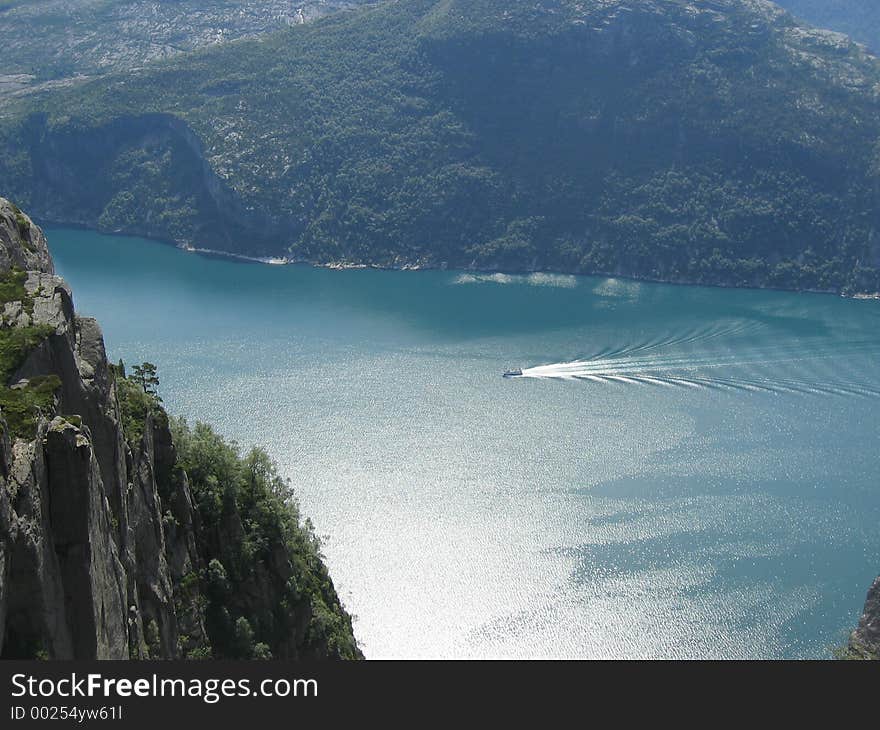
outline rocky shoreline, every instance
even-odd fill
[[[737,286],[720,283],[697,282],[634,276],[626,274],[601,272],[591,273],[535,269],[519,269],[483,268],[474,266],[465,268],[448,267],[445,263],[437,264],[424,263],[373,264],[344,261],[331,261],[327,262],[283,257],[264,257],[250,256],[214,249],[192,246],[188,244],[175,244],[177,248],[187,252],[201,255],[231,259],[237,261],[277,266],[299,265],[336,271],[367,270],[388,271],[459,271],[463,273],[519,275],[542,274],[583,277],[613,278],[637,282],[678,286],[699,286],[730,289],[753,289],[767,291],[784,291],[807,294],[837,295],[843,298],[862,301],[880,301],[880,292],[870,292],[844,293],[833,290],[811,289],[787,289],[771,287],[747,286]],[[150,239],[161,243],[158,239]]]

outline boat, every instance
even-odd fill
[[[519,377],[523,375],[522,369],[512,369],[504,371],[503,375],[504,378],[510,378]]]

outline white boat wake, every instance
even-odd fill
[[[709,355],[679,353],[664,355],[656,352],[657,348],[695,342],[715,335],[704,335],[645,344],[574,361],[541,365],[523,369],[521,378],[596,382],[664,387],[820,394],[880,397],[880,373],[875,372],[873,378],[850,380],[834,374],[833,363],[826,363],[820,373],[817,369],[824,360],[880,352],[880,344],[872,342],[836,344],[818,348],[794,350],[783,346],[739,353],[730,351]]]

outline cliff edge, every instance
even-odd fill
[[[847,653],[847,657],[863,659],[880,659],[880,576],[873,583],[868,592],[863,612],[857,628],[851,634]]]
[[[63,659],[193,658],[361,658],[349,618],[337,596],[308,523],[302,524],[290,488],[259,449],[243,456],[208,427],[169,420],[149,382],[126,377],[125,366],[108,363],[99,323],[76,315],[70,288],[55,272],[44,235],[19,208],[0,197],[0,451],[0,657]]]

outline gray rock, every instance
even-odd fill
[[[64,609],[73,640],[73,654],[75,659],[128,659],[128,641],[126,576],[113,538],[112,517],[88,432],[56,416],[47,429],[45,447],[51,513],[52,535],[64,590]]]
[[[880,659],[880,576],[874,582],[868,592],[864,610],[859,622],[858,628],[852,633],[850,640],[850,647],[859,655]]]
[[[54,273],[54,266],[49,254],[47,242],[41,230],[31,222],[30,218],[8,200],[0,198],[0,271],[6,271],[13,267],[26,271],[37,271],[50,274]]]
[[[4,483],[0,488],[0,627],[6,626],[6,617],[9,595],[9,574],[11,565],[10,554],[15,537],[12,524],[12,513],[9,501],[9,494]],[[0,473],[5,483],[8,473],[8,464],[5,457],[9,451],[9,445],[6,426],[5,422],[0,422],[3,432],[3,438],[0,444]],[[0,632],[0,656],[3,652],[4,632]]]
[[[4,462],[10,465],[4,486],[12,508],[12,530],[8,537],[10,546],[9,565],[10,584],[16,588],[9,592],[6,613],[4,656],[27,657],[37,653],[46,657],[70,659],[75,658],[71,630],[67,620],[61,571],[52,536],[53,532],[49,510],[50,496],[44,450],[40,445],[46,429],[46,423],[40,425],[34,442],[17,441],[10,449],[4,444]]]
[[[29,307],[24,301],[7,303],[3,313],[3,326],[49,325],[55,333],[32,350],[9,382],[23,385],[36,376],[57,375],[61,382],[57,400],[57,414],[77,414],[76,422],[60,417],[40,424],[35,441],[9,444],[6,428],[0,448],[0,606],[0,651],[5,656],[41,656],[70,659],[142,657],[145,650],[137,577],[138,567],[128,497],[128,468],[115,387],[109,371],[101,329],[95,320],[76,317],[70,288],[55,272],[42,232],[6,200],[0,199],[0,267],[25,269],[28,273],[24,285]],[[160,555],[157,582],[170,592],[167,568]],[[160,656],[174,656],[174,633],[163,646]]]
[[[42,233],[0,197],[0,267],[28,267],[21,300],[5,303],[0,328],[48,325],[48,336],[28,353],[20,367],[1,387],[26,388],[34,377],[56,376],[60,382],[51,411],[39,418],[33,439],[13,438],[0,412],[0,657],[66,659],[174,658],[209,649],[203,590],[205,567],[200,548],[206,540],[186,474],[179,466],[166,414],[147,415],[139,443],[126,442],[115,376],[108,363],[101,328],[95,320],[76,316],[70,289],[61,277],[55,276]],[[280,546],[267,566],[258,566],[242,590],[242,605],[276,606],[279,596],[269,588],[273,581],[285,584],[295,573],[289,557]],[[294,658],[305,640],[311,613],[308,605],[296,613],[300,624],[279,642],[279,657]],[[239,513],[233,511],[211,536],[214,541],[244,536]]]
[[[166,553],[162,505],[157,486],[153,436],[154,429],[152,417],[148,417],[140,447],[133,456],[131,476],[132,481],[129,511],[134,538],[137,591],[144,625],[154,627],[147,632],[149,654],[157,656],[173,656],[179,640],[173,593]]]

